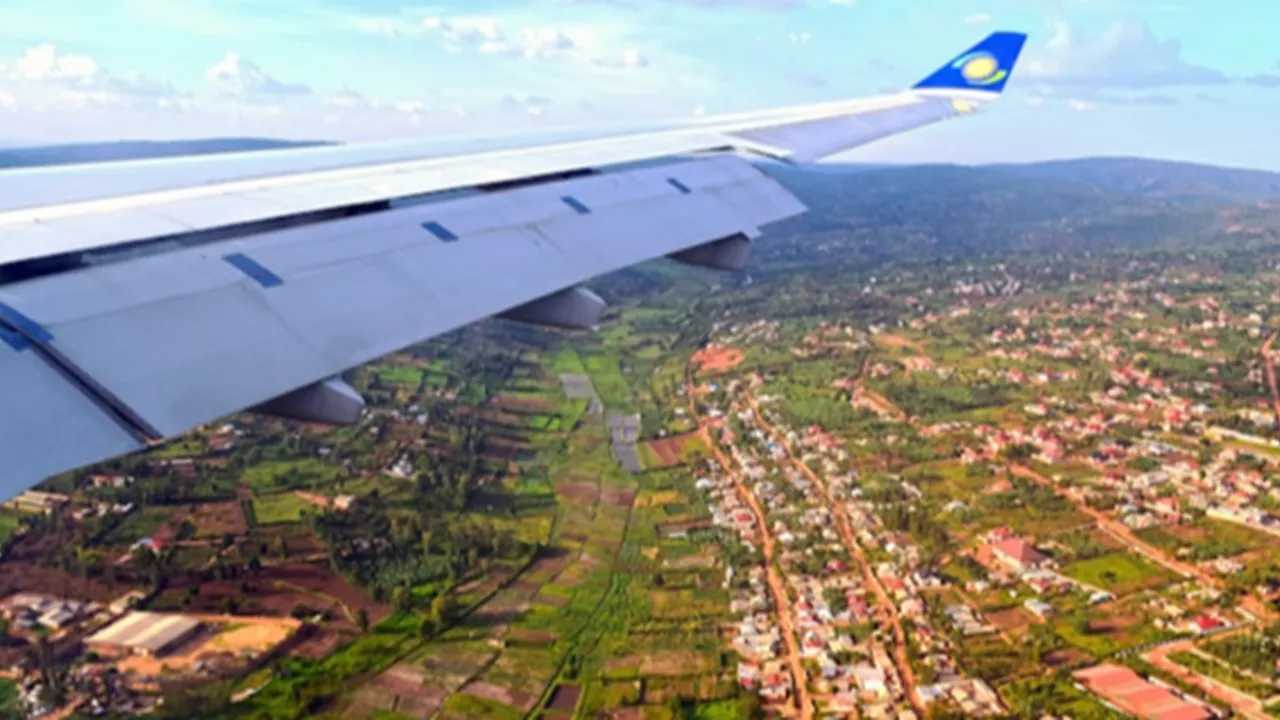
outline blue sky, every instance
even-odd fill
[[[1113,154],[1174,158],[1280,170],[1280,144],[1273,140],[1280,109],[1280,49],[1258,30],[1280,27],[1280,2],[1253,0],[927,0],[451,0],[413,4],[381,1],[217,2],[202,0],[118,0],[107,2],[6,0],[0,7],[0,144],[136,138],[158,139],[239,135],[356,140],[541,131],[549,127],[636,123],[880,93],[908,86],[993,29],[1022,30],[1032,38],[1002,102],[981,116],[929,128],[859,149],[848,160],[986,162]]]

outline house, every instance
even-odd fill
[[[994,543],[990,547],[992,557],[1014,571],[1020,572],[1041,568],[1049,558],[1039,552],[1030,544],[1017,536]]]
[[[885,672],[880,668],[865,664],[859,664],[852,669],[852,675],[862,693],[879,698],[888,696],[889,692]]]
[[[1054,608],[1049,604],[1038,599],[1032,598],[1024,602],[1024,607],[1033,614],[1042,619],[1045,619],[1054,613]]]
[[[1219,629],[1226,627],[1226,623],[1220,619],[1211,615],[1205,613],[1197,616],[1191,619],[1188,624],[1187,630],[1197,635],[1202,635],[1207,634]]]

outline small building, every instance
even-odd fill
[[[51,514],[56,510],[70,502],[70,498],[64,494],[44,492],[35,490],[27,490],[4,502],[3,507],[29,513]]]
[[[195,636],[204,626],[199,620],[184,615],[134,611],[85,640],[87,647],[101,655],[122,656],[130,653],[149,656],[163,655]]]
[[[1023,539],[1014,537],[991,544],[991,552],[993,557],[1012,569],[1019,572],[1040,568],[1048,559]]]
[[[1033,598],[1028,600],[1023,604],[1026,609],[1041,619],[1045,619],[1052,615],[1054,611],[1052,605],[1038,599]]]

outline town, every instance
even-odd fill
[[[365,418],[350,428],[303,425],[254,414],[235,415],[152,451],[60,477],[4,502],[0,518],[0,713],[17,717],[696,718],[1153,718],[1280,717],[1280,448],[1273,346],[1280,309],[1280,256],[1271,245],[1157,252],[1124,248],[1072,257],[1008,251],[944,262],[923,254],[866,265],[825,260],[859,246],[856,235],[804,246],[816,258],[799,273],[784,266],[816,233],[805,227],[767,251],[766,271],[733,278],[660,267],[616,276],[607,319],[597,333],[566,333],[495,321],[456,332],[352,372],[351,382],[370,402]],[[1265,212],[1254,207],[1223,219],[1227,239],[1270,237]]]

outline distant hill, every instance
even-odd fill
[[[764,169],[794,191],[812,212],[777,226],[760,250],[785,265],[788,258],[804,265],[827,256],[871,263],[907,257],[955,257],[979,253],[1165,247],[1181,247],[1213,240],[1280,237],[1280,212],[1261,201],[1274,199],[1280,209],[1280,174],[1140,158],[1111,157],[986,166],[839,164],[796,167],[769,162]],[[0,149],[0,169],[4,168],[301,147],[330,144],[253,138],[221,138],[166,142],[123,142]]]
[[[816,173],[804,167],[770,166],[767,171],[788,186],[812,211],[778,226],[775,235],[787,239],[764,250],[803,263],[823,257],[851,258],[863,264],[912,257],[956,257],[995,252],[1034,252],[1185,247],[1209,241],[1280,237],[1280,213],[1262,200],[1280,201],[1280,174],[1163,161],[1122,158],[1098,158],[1017,165],[964,166],[936,165],[878,167],[850,166],[842,173],[831,165]]]
[[[1280,197],[1280,173],[1247,169],[1229,168],[1182,162],[1121,157],[1106,157],[1056,161],[1022,165],[991,166],[1022,175],[1049,178],[1084,184],[1105,191],[1141,194],[1148,197],[1183,198],[1218,198],[1234,200],[1266,199]]]
[[[170,141],[134,141],[0,148],[0,168],[45,166],[193,155],[303,147],[331,144],[317,141],[287,141],[259,138],[219,138],[213,139]]]
[[[1058,181],[1078,185],[1081,190],[1125,193],[1179,200],[1224,199],[1235,201],[1280,198],[1280,173],[1259,170],[1221,167],[1194,163],[1131,157],[1096,157],[1017,164],[998,164],[971,166],[945,165],[915,165],[829,164],[794,169],[799,172],[828,175],[931,168],[944,173],[949,169],[990,174],[1006,173],[1011,177]]]

